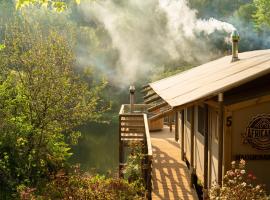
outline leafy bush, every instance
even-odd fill
[[[246,164],[244,160],[241,160],[237,166],[235,161],[232,162],[232,169],[228,171],[227,172],[223,179],[223,185],[224,186],[220,187],[217,185],[213,186],[210,191],[210,199],[215,200],[213,199],[228,200],[254,200],[252,199],[257,200],[257,199],[264,200],[268,200],[269,198],[266,193],[264,189],[263,185],[256,183],[256,178],[253,173],[247,173],[246,168]]]
[[[133,182],[142,179],[142,160],[144,157],[143,153],[142,152],[142,146],[141,144],[136,142],[132,142],[129,146],[130,150],[131,148],[131,153],[129,154],[127,159],[127,163],[125,167],[123,172],[124,174],[124,178],[128,180],[129,182]]]
[[[127,181],[123,179],[113,178],[106,178],[103,176],[92,176],[80,173],[76,169],[74,174],[69,175],[59,174],[56,178],[46,185],[45,189],[36,193],[41,193],[41,195],[34,195],[35,189],[26,188],[20,191],[21,200],[33,200],[37,199],[42,200],[68,200],[72,199],[77,200],[81,199],[90,200],[138,200],[143,199],[143,188],[138,187],[134,184]]]

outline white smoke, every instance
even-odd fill
[[[95,21],[102,24],[108,32],[112,40],[114,48],[118,50],[119,54],[119,59],[117,63],[115,79],[114,81],[128,84],[136,81],[139,77],[147,75],[153,71],[166,64],[180,60],[190,62],[194,60],[204,61],[210,58],[207,44],[204,41],[196,40],[198,34],[210,35],[216,31],[221,31],[229,33],[234,30],[233,25],[213,19],[198,19],[196,15],[197,11],[190,8],[186,0],[101,0],[90,3],[86,1],[81,3],[80,8],[86,20]],[[208,52],[206,55],[201,52]]]

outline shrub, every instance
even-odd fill
[[[227,172],[223,179],[223,185],[224,186],[220,187],[217,185],[213,186],[210,191],[210,199],[231,200],[251,200],[256,199],[265,200],[270,199],[268,198],[264,188],[263,185],[257,183],[256,175],[255,177],[253,173],[250,173],[252,172],[247,173],[246,168],[246,164],[244,160],[242,160],[237,164],[234,160],[232,163],[232,169],[228,171]]]
[[[44,200],[50,200],[48,199],[57,200],[72,200],[70,199],[78,200],[82,199],[89,200],[95,199],[96,200],[138,200],[143,199],[142,195],[144,189],[136,186],[136,185],[127,181],[123,179],[113,178],[107,178],[103,176],[98,175],[94,176],[83,174],[76,169],[74,173],[69,175],[61,174],[57,175],[56,178],[46,185],[44,190],[37,192],[42,195],[32,195],[36,190],[28,188],[20,192],[21,200],[37,200],[35,199]]]
[[[141,143],[134,142],[129,145],[131,152],[128,157],[127,159],[127,163],[125,167],[123,172],[124,174],[124,178],[128,180],[130,182],[138,181],[138,180],[142,179],[142,161],[144,157],[144,155],[142,152],[142,147]]]

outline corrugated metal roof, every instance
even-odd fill
[[[203,98],[223,92],[264,75],[270,73],[270,49],[268,50],[264,50],[252,51],[239,54],[240,61],[231,63],[231,56],[227,56],[191,69],[181,73],[149,84],[152,89],[164,100],[171,106],[174,107],[180,106],[194,101]]]

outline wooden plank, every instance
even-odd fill
[[[159,104],[151,107],[148,109],[148,112],[153,112],[163,107],[168,106],[168,103],[167,102],[163,102]]]
[[[135,129],[133,128],[137,129],[136,128],[140,129],[144,128],[143,129],[145,128],[144,124],[140,124],[142,125],[121,125],[121,128],[126,128]]]
[[[121,133],[145,133],[145,130],[121,130]]]
[[[149,104],[162,99],[160,96],[157,96],[148,100],[144,101],[145,104]]]
[[[150,87],[144,89],[143,90],[142,88],[141,93],[145,93],[151,91],[152,90],[154,90]]]
[[[143,86],[142,85],[142,89],[145,89],[150,87],[150,85],[148,84]]]
[[[142,118],[142,115],[144,114],[140,113],[136,114],[138,113],[133,113],[131,114],[124,114],[120,115],[122,121],[122,118]]]
[[[137,142],[135,141],[141,142],[139,141],[144,141],[144,139],[142,138],[122,138],[121,141],[132,141],[130,142],[134,141]]]
[[[158,95],[154,92],[152,93],[151,93],[143,97],[144,99],[145,100],[156,95]]]
[[[154,116],[149,118],[150,121],[155,120],[157,120],[164,117],[169,115],[173,113],[174,112],[173,109],[168,109],[168,110],[160,112],[159,114],[154,115]]]
[[[143,140],[144,136],[145,135],[138,136],[140,135],[121,135],[121,140],[128,139],[141,139],[142,138]]]
[[[139,124],[143,124],[144,120],[143,122],[143,118],[137,118],[135,119],[121,119],[121,123],[129,123],[134,124],[138,123]]]

